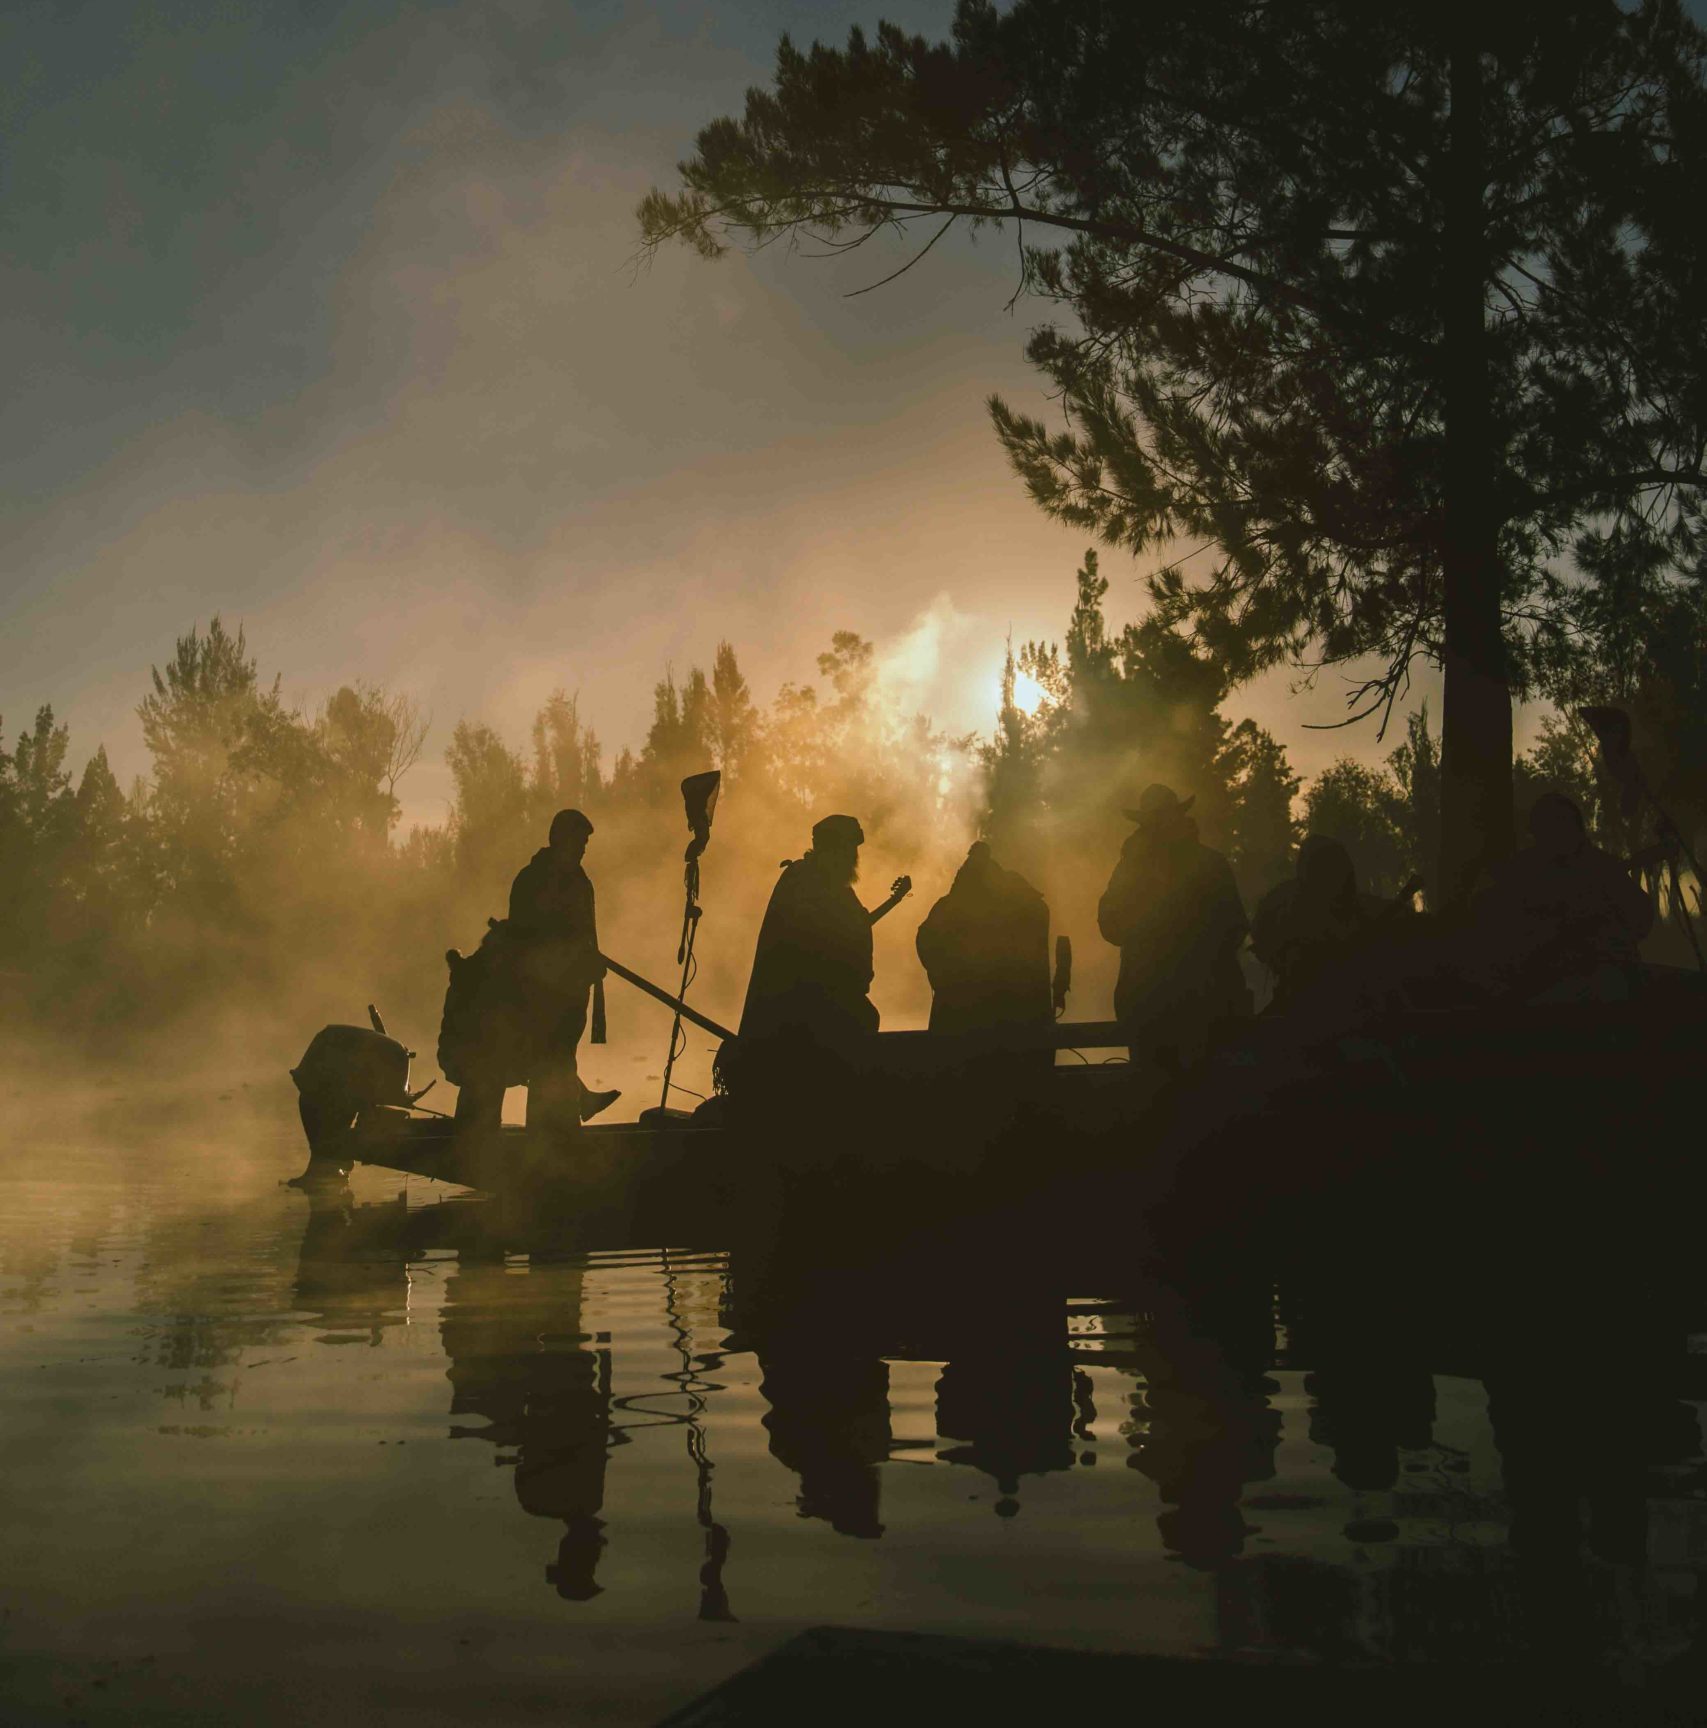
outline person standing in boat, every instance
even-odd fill
[[[1122,954],[1114,1001],[1116,1017],[1126,1028],[1133,1064],[1175,1074],[1202,1056],[1217,1025],[1251,1013],[1251,999],[1236,957],[1249,927],[1227,858],[1200,842],[1190,803],[1160,783],[1149,786],[1126,815],[1135,825],[1098,907],[1099,930]]]
[[[1275,977],[1273,1005],[1279,1011],[1293,1006],[1352,957],[1392,907],[1359,889],[1353,861],[1343,843],[1321,834],[1309,834],[1299,847],[1294,878],[1272,888],[1260,901],[1252,919],[1251,946],[1257,958]]]
[[[1639,944],[1653,926],[1653,906],[1623,863],[1590,842],[1581,810],[1569,797],[1548,791],[1537,798],[1527,820],[1532,844],[1498,867],[1473,909],[1471,971],[1496,989],[1531,1001],[1624,1000],[1641,981]]]
[[[873,975],[872,916],[854,893],[863,829],[854,817],[841,814],[825,817],[812,828],[812,845],[800,859],[786,863],[770,897],[758,939],[739,1031],[743,1053],[804,1043],[825,1051],[844,1050],[851,1040],[876,1031],[880,1017],[868,994]]]
[[[579,809],[564,809],[552,819],[547,842],[517,874],[510,890],[507,935],[513,982],[532,1028],[528,1070],[528,1124],[571,1129],[616,1098],[616,1093],[585,1093],[577,1071],[577,1047],[586,1030],[594,991],[601,991],[605,967],[599,952],[594,889],[583,862],[594,825]]]
[[[934,992],[928,1028],[933,1032],[960,1033],[1028,1023],[1049,1023],[1052,1015],[1048,944],[1050,912],[1041,894],[1024,878],[1000,866],[986,841],[971,846],[947,893],[935,903],[917,932],[916,948]]]

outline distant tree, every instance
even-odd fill
[[[560,808],[584,808],[598,804],[604,788],[601,770],[601,748],[596,733],[582,723],[578,696],[568,696],[560,689],[550,696],[533,722],[533,783],[542,812],[548,816]]]
[[[1103,610],[1108,586],[1092,549],[1077,574],[1075,600],[1063,645],[1031,642],[1006,656],[997,733],[981,752],[985,794],[982,829],[994,842],[1036,871],[1045,871],[1050,854],[1080,856],[1111,845],[1119,811],[1155,780],[1194,800],[1194,815],[1207,842],[1230,853],[1246,897],[1254,896],[1290,870],[1295,835],[1291,808],[1299,786],[1280,743],[1250,719],[1232,726],[1220,711],[1229,686],[1215,664],[1182,635],[1151,617],[1112,631]],[[1015,680],[1024,671],[1042,697],[1034,713],[1025,715],[1013,703]]]
[[[69,729],[57,722],[50,704],[38,709],[31,729],[19,735],[9,753],[0,743],[0,928],[7,949],[16,957],[32,958],[51,943],[56,911],[55,902],[69,847],[74,839],[76,808],[65,763],[69,745]]]
[[[533,848],[544,842],[544,833],[536,833],[526,769],[521,757],[509,748],[490,726],[462,721],[455,728],[445,756],[456,788],[451,824],[457,871],[462,878],[491,894],[504,885]]]
[[[1000,703],[994,736],[982,746],[978,755],[983,776],[984,803],[980,821],[980,834],[991,843],[999,858],[1034,874],[1042,863],[1044,848],[1043,735],[1048,713],[1027,713],[1018,706],[1014,697],[1021,664],[1010,641],[1004,658]]]
[[[1219,767],[1225,778],[1232,804],[1229,826],[1231,861],[1247,904],[1253,905],[1264,892],[1291,873],[1299,833],[1292,808],[1302,782],[1292,770],[1283,745],[1248,717],[1232,727],[1220,752]]]
[[[1077,575],[1075,601],[1061,649],[1029,643],[1019,662],[1049,695],[1032,727],[1022,727],[1012,714],[1004,722],[1018,744],[1042,757],[1036,783],[1053,816],[1055,845],[1066,839],[1060,826],[1102,821],[1151,781],[1160,781],[1197,801],[1195,813],[1207,839],[1220,847],[1229,844],[1232,800],[1222,755],[1228,724],[1218,711],[1228,687],[1217,669],[1182,636],[1148,619],[1111,632],[1103,609],[1109,582],[1101,575],[1096,551],[1089,550]]]
[[[729,786],[737,785],[749,772],[762,772],[763,737],[760,715],[738,663],[735,650],[726,640],[717,644],[711,679],[710,736],[717,764]]]
[[[1419,653],[1444,666],[1440,884],[1453,893],[1512,842],[1512,690],[1558,669],[1575,632],[1605,623],[1595,595],[1633,561],[1657,581],[1699,529],[1707,443],[1707,294],[1698,194],[1707,160],[1702,37],[1675,0],[1519,0],[1484,8],[1339,0],[1276,7],[1265,0],[959,1],[950,44],[935,45],[886,24],[837,50],[780,43],[772,88],[749,91],[744,115],[706,126],[673,194],[651,192],[638,212],[647,243],[681,239],[714,257],[729,243],[807,234],[845,251],[882,229],[933,223],[926,252],[955,224],[1017,229],[1022,287],[1066,306],[1072,326],[1034,333],[1027,352],[1060,395],[1065,430],[992,403],[997,433],[1041,506],[1137,552],[1209,551],[1201,578],[1171,561],[1150,580],[1161,621],[1189,624],[1232,680],[1314,644],[1329,661],[1377,654],[1386,667],[1365,689],[1372,710],[1389,708]]]
[[[1361,888],[1384,897],[1396,893],[1411,865],[1402,825],[1400,792],[1390,773],[1344,757],[1328,767],[1311,782],[1305,793],[1302,827],[1307,835],[1321,835],[1340,841],[1351,854]]]
[[[145,903],[128,848],[132,826],[130,807],[110,767],[104,746],[99,746],[86,764],[75,793],[75,830],[74,856],[69,874],[71,886],[78,900],[91,909],[95,921],[106,926],[118,919],[122,906],[139,915]]]
[[[341,687],[325,705],[314,730],[314,740],[324,758],[322,782],[327,822],[371,847],[384,844],[399,816],[396,786],[418,756],[427,726],[414,702],[405,695],[389,693],[369,685]]]
[[[694,667],[679,687],[671,670],[654,687],[654,714],[640,758],[641,777],[648,799],[664,807],[675,803],[679,782],[689,774],[700,772],[713,764],[715,752],[713,697],[710,685],[702,669]]]
[[[1427,702],[1407,716],[1405,740],[1389,753],[1386,764],[1398,794],[1393,814],[1400,832],[1407,874],[1420,875],[1434,904],[1441,900],[1436,879],[1437,841],[1440,829],[1441,772],[1439,739],[1430,730]]]
[[[167,667],[151,669],[152,690],[137,709],[154,768],[147,808],[153,855],[165,892],[178,910],[194,920],[229,919],[234,913],[242,862],[281,803],[284,786],[279,770],[293,751],[295,722],[284,705],[277,680],[263,686],[241,629],[233,636],[216,615],[204,633],[195,628],[179,639]]]

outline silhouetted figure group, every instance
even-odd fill
[[[1136,1071],[1167,1081],[1191,1069],[1255,1007],[1239,957],[1246,942],[1274,980],[1272,1008],[1298,1027],[1332,1035],[1431,978],[1466,993],[1536,1002],[1627,997],[1638,978],[1637,945],[1652,923],[1652,906],[1621,863],[1590,843],[1578,808],[1557,793],[1538,798],[1530,817],[1532,845],[1496,869],[1450,930],[1410,916],[1415,879],[1390,902],[1361,891],[1347,847],[1316,833],[1299,847],[1295,876],[1266,893],[1249,921],[1227,858],[1201,841],[1189,798],[1152,783],[1125,814],[1133,825],[1098,907],[1099,931],[1121,954],[1113,1005]],[[506,1085],[529,1085],[529,1122],[571,1131],[617,1094],[588,1094],[579,1081],[576,1051],[592,1017],[598,1042],[602,977],[593,887],[583,863],[593,826],[579,810],[556,815],[548,840],[514,879],[507,917],[468,959],[452,952],[440,1065],[461,1087],[458,1122],[495,1125]],[[759,932],[737,1040],[720,1058],[720,1078],[756,1095],[837,1097],[864,1059],[880,1018],[871,998],[874,926],[911,888],[901,877],[886,904],[868,910],[856,893],[864,831],[856,817],[835,813],[815,823],[806,853],[782,865]],[[1050,911],[1042,895],[979,840],[918,929],[915,946],[932,987],[931,1032],[964,1038],[1050,1023],[1054,1009],[1049,968]],[[1054,1059],[1043,1047],[1010,1064],[1015,1075]]]

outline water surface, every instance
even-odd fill
[[[1596,1403],[1597,1363],[1493,1410],[1483,1383],[1394,1361],[1391,1374],[1313,1372],[1282,1330],[1267,1364],[1229,1361],[1180,1314],[1161,1319],[1129,1288],[1052,1288],[1009,1258],[829,1255],[797,1290],[745,1247],[714,1240],[633,1240],[623,1227],[531,1221],[425,1181],[360,1170],[346,1193],[312,1199],[278,1184],[301,1164],[288,1097],[267,1086],[198,1101],[31,1099],[0,1174],[0,1478],[7,1562],[0,1570],[0,1717],[35,1722],[650,1722],[812,1624],[939,1631],[1086,1648],[1234,1658],[1364,1662],[1494,1660],[1547,1634],[1591,1638],[1599,1659],[1639,1675],[1695,1638],[1697,1571],[1707,1551],[1698,1438],[1629,1452],[1629,1480],[1609,1485],[1584,1429],[1637,1417]]]

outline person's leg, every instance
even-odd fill
[[[583,990],[576,997],[558,1022],[544,1052],[536,1061],[528,1083],[527,1127],[554,1134],[569,1135],[580,1132],[583,1091],[577,1068],[577,1047],[587,1024],[589,991]]]
[[[483,1081],[470,1081],[459,1089],[455,1106],[454,1118],[458,1129],[464,1132],[487,1132],[495,1130],[500,1125],[505,1086]]]

